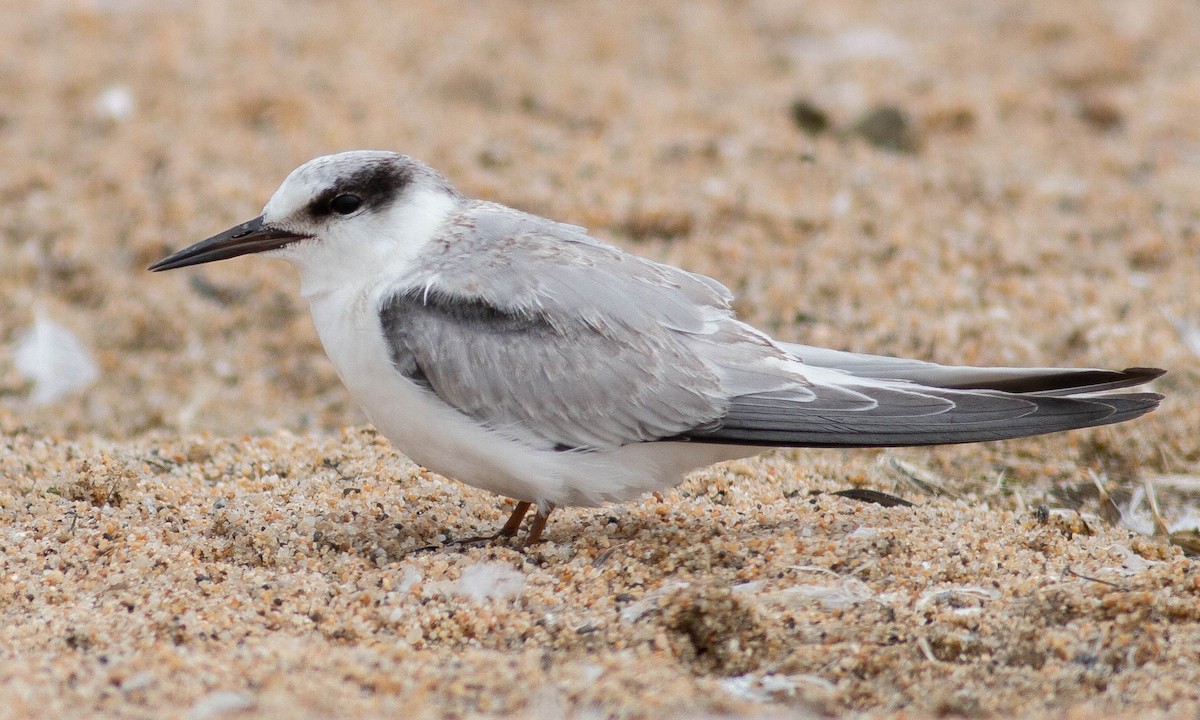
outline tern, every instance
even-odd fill
[[[597,506],[674,486],[693,470],[778,447],[858,448],[949,444],[1000,440],[1123,422],[1152,411],[1163,397],[1152,392],[1110,392],[1147,383],[1165,371],[1138,367],[1121,370],[952,366],[779,342],[735,317],[730,291],[716,280],[634,255],[594,238],[582,228],[462,195],[446,178],[415,158],[390,152],[356,151],[316,158],[293,170],[254,219],[170,255],[148,268],[157,272],[256,253],[294,264],[322,344],[343,382],[377,429],[414,462],[440,474],[518,501],[497,537],[515,537],[530,507],[538,508],[521,544],[537,543],[555,506]]]

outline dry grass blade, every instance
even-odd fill
[[[1108,524],[1114,526],[1120,526],[1122,518],[1122,513],[1108,492],[1106,486],[1107,475],[1102,473],[1099,474],[1089,467],[1088,472],[1089,477],[1097,489],[1098,495],[1100,517]]]
[[[912,487],[925,494],[937,497],[947,497],[956,499],[961,496],[947,487],[945,481],[930,472],[902,460],[890,453],[886,453],[880,457],[880,463],[884,468],[889,469],[896,475]]]
[[[1155,487],[1149,480],[1144,480],[1143,485],[1153,521],[1155,537],[1169,537],[1171,533],[1168,526],[1161,513],[1159,507]]]
[[[1106,585],[1122,591],[1127,591],[1127,588],[1119,584],[1097,578],[1092,577],[1075,572],[1070,566],[1067,566],[1064,571],[1066,575],[1091,582]]]

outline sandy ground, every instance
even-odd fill
[[[1153,488],[1171,530],[1184,534],[1200,522],[1199,353],[1200,8],[1189,2],[756,2],[636,3],[320,2],[208,3],[54,0],[36,6],[4,1],[0,38],[0,594],[0,717],[890,717],[1195,717],[1200,710],[1200,571],[1179,547],[1152,536],[1144,488]],[[983,446],[892,452],[787,452],[704,471],[658,499],[555,513],[544,542],[524,554],[505,547],[418,549],[491,530],[504,518],[506,502],[417,468],[365,425],[323,354],[289,268],[251,259],[152,277],[143,267],[167,252],[254,216],[286,172],[316,154],[359,147],[396,149],[427,160],[467,192],[582,225],[634,251],[715,276],[735,290],[743,317],[784,339],[953,362],[1168,367],[1161,411],[1127,426]],[[53,402],[20,360],[29,329],[61,326],[84,347],[98,379]],[[916,506],[887,508],[830,494],[855,487],[895,493]],[[1098,501],[1092,474],[1104,480],[1125,518]]]

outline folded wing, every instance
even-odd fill
[[[777,343],[734,318],[728,291],[713,280],[633,256],[592,239],[583,230],[487,203],[476,203],[452,220],[447,241],[426,249],[427,256],[385,296],[378,313],[397,370],[456,409],[500,433],[552,450],[599,450],[658,440],[770,446],[858,447],[957,443],[1011,438],[1125,421],[1154,409],[1162,397],[1152,393],[1094,394],[1148,383],[1163,371],[1138,367],[1122,371],[959,367]]]
[[[947,366],[924,361],[841,351],[804,345],[778,343],[781,347],[809,365],[839,370],[859,377],[908,381],[931,387],[950,389],[989,389],[1021,394],[1058,395],[1074,395],[1086,392],[1101,392],[1142,385],[1164,374],[1162,369],[1134,367],[1123,370],[1042,368]]]

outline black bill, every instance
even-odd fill
[[[162,271],[211,262],[253,253],[257,253],[281,248],[293,242],[307,238],[308,236],[269,226],[264,224],[263,218],[260,216],[219,234],[181,250],[155,263],[148,268],[151,271]]]

